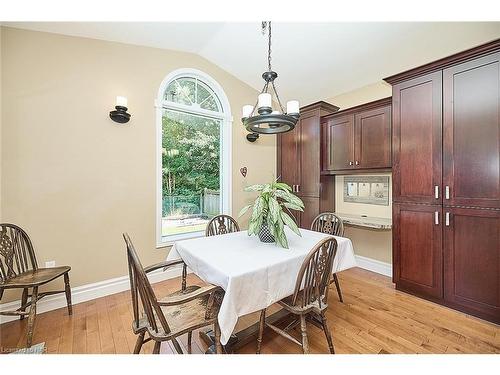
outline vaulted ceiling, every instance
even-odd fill
[[[385,77],[500,37],[500,22],[492,23],[443,23],[399,23],[287,23],[273,22],[272,67],[280,74],[277,83],[283,100],[298,99],[304,104],[327,98],[377,82]],[[244,23],[188,23],[122,22],[114,23],[98,22],[52,23],[30,22],[26,23],[2,23],[6,26],[148,46],[189,52],[201,55],[258,90],[262,87],[261,73],[267,69],[267,41],[260,31],[260,22]]]

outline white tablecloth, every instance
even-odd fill
[[[298,272],[305,257],[316,243],[328,235],[307,230],[301,229],[302,238],[285,228],[290,249],[284,249],[274,244],[266,244],[261,242],[257,236],[250,236],[244,231],[209,237],[205,237],[179,241],[175,243],[168,255],[167,260],[172,260],[182,258],[189,268],[204,281],[222,287],[226,292],[217,318],[221,329],[221,344],[226,344],[232,333],[239,317],[265,308],[293,293]],[[352,243],[348,238],[336,237],[338,245],[337,255],[333,267],[334,273],[356,266]]]

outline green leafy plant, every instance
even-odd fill
[[[248,231],[248,235],[258,235],[263,225],[267,224],[269,230],[274,237],[277,243],[284,248],[288,248],[288,242],[284,230],[285,225],[289,227],[293,232],[300,236],[302,236],[294,220],[285,210],[289,212],[292,210],[303,211],[304,207],[302,200],[293,194],[290,186],[284,183],[277,182],[266,184],[258,184],[247,187],[244,191],[251,192],[260,192],[254,203],[246,206],[239,212],[239,217],[243,216],[252,208],[252,213],[250,219]]]

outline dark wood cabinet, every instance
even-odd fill
[[[301,198],[304,204],[305,208],[303,212],[300,212],[300,228],[310,229],[313,220],[320,212],[320,199],[316,197],[312,197],[302,196]]]
[[[398,289],[412,291],[417,294],[434,298],[442,298],[443,294],[442,281],[443,277],[442,270],[442,206],[423,205],[407,203],[395,203],[393,207],[393,279]]]
[[[442,74],[440,70],[393,86],[393,201],[398,202],[409,202],[435,204],[441,204],[442,165]]]
[[[446,302],[472,314],[500,323],[500,210],[452,208],[444,208],[445,221],[444,232],[444,289]]]
[[[319,165],[320,145],[320,135],[319,118],[316,111],[305,111],[301,114],[299,134],[300,134],[300,164],[299,171],[300,169],[297,191],[301,196],[315,197],[319,197],[320,193],[320,169]]]
[[[367,110],[355,115],[355,134],[354,138],[356,143],[354,148],[355,152],[354,158],[355,168],[391,168],[391,106],[387,105],[380,108],[376,108],[371,110]]]
[[[278,169],[278,178],[292,187],[295,192],[295,186],[300,183],[299,176],[300,157],[299,150],[300,132],[296,130],[278,135],[278,141],[280,146],[281,152],[278,152],[278,163],[284,167]]]
[[[326,116],[322,120],[322,173],[339,173],[364,171],[372,169],[391,169],[391,98],[379,100],[348,109]]]
[[[338,170],[354,169],[354,115],[346,115],[344,116],[335,117],[326,121],[323,131],[325,137],[324,148],[325,162],[324,169],[333,171]]]
[[[393,85],[393,275],[396,288],[494,322],[500,323],[500,39],[481,46],[385,79]]]
[[[500,208],[500,53],[496,53],[445,69],[443,73],[444,133],[444,160],[443,183],[445,191],[443,204],[453,206],[482,207]]]
[[[304,201],[305,209],[302,213],[293,212],[295,219],[300,227],[309,229],[312,219],[319,214],[320,206],[322,210],[334,210],[334,176],[321,176],[320,150],[321,146],[320,128],[321,117],[337,111],[338,107],[325,102],[318,102],[301,108],[300,118],[294,130],[289,132],[278,135],[277,160],[277,174],[282,182],[289,184],[292,188],[294,193]]]

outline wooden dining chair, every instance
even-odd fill
[[[70,266],[61,266],[49,268],[39,268],[32,243],[26,232],[21,228],[14,224],[2,223],[0,226],[0,301],[2,297],[5,289],[23,289],[21,301],[21,305],[16,311],[1,311],[0,315],[19,316],[21,320],[28,314],[27,339],[27,347],[31,347],[36,316],[36,309],[38,301],[45,296],[61,293],[65,293],[67,302],[68,313],[72,316],[71,291],[69,277]],[[39,292],[39,287],[62,276],[64,277],[65,290]],[[30,308],[28,313],[25,309]],[[28,289],[32,289],[31,294]]]
[[[344,230],[343,221],[340,217],[333,213],[329,212],[325,212],[318,215],[313,221],[311,226],[311,230],[335,236],[344,236]],[[332,282],[334,282],[336,287],[340,302],[343,302],[343,298],[338,277],[335,272],[333,275]]]
[[[266,309],[261,310],[260,319],[259,330],[257,342],[257,354],[260,354],[264,328],[268,327],[279,334],[302,347],[303,353],[307,354],[309,350],[306,325],[306,317],[310,318],[309,321],[324,331],[329,348],[330,353],[334,354],[334,348],[330,331],[327,324],[327,319],[325,313],[328,307],[328,294],[333,263],[337,250],[337,242],[335,238],[331,237],[327,237],[319,242],[309,253],[306,257],[300,269],[296,281],[294,294],[278,302],[279,305],[289,312],[299,317],[291,323],[285,328],[281,329],[271,324],[266,322]],[[301,335],[301,341],[295,338],[288,332],[293,328],[300,323]]]
[[[206,237],[211,236],[236,232],[240,231],[239,225],[235,219],[228,215],[224,215],[220,214],[222,215],[218,215],[211,219],[207,225],[205,233]]]
[[[192,331],[210,325],[214,326],[216,350],[217,354],[222,354],[222,347],[220,343],[220,328],[217,321],[217,316],[224,293],[222,288],[212,285],[191,288],[187,287],[180,291],[169,295],[161,299],[157,298],[147,277],[147,273],[160,268],[167,268],[179,264],[183,261],[168,261],[159,263],[149,267],[143,268],[129,236],[125,232],[123,236],[126,244],[131,291],[133,314],[133,330],[138,336],[134,350],[134,354],[138,354],[144,343],[151,340],[155,342],[153,354],[159,354],[161,342],[166,341],[172,341],[175,349],[179,354],[184,354],[176,338],[188,332],[188,351],[191,346]],[[143,313],[139,313],[139,301],[142,306]],[[147,332],[148,337],[144,338]]]

